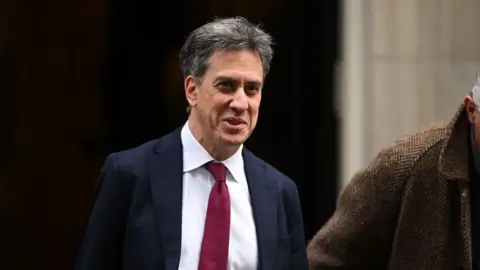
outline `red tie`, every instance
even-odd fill
[[[215,179],[215,183],[212,188],[210,193],[206,217],[204,232],[199,262],[198,270],[226,270],[228,262],[229,235],[230,231],[230,197],[226,183],[226,167],[221,163],[210,162],[206,166]]]

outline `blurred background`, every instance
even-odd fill
[[[246,147],[296,181],[302,202],[306,239],[310,239],[333,213],[337,196],[354,172],[366,166],[377,152],[392,141],[436,120],[450,119],[475,81],[475,73],[480,71],[480,0],[326,0],[322,1],[292,0],[202,0],[155,1],[151,0],[76,0],[66,1],[0,0],[0,247],[0,269],[71,269],[85,229],[91,207],[93,187],[107,153],[129,148],[168,133],[186,121],[183,81],[178,62],[178,52],[189,32],[216,17],[243,16],[255,23],[260,23],[276,39],[275,54],[264,90],[259,123]]]

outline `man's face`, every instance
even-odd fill
[[[239,145],[245,142],[256,126],[261,98],[261,92],[263,81],[263,69],[261,60],[258,54],[249,50],[221,50],[214,53],[210,58],[209,66],[201,82],[194,82],[193,78],[187,77],[185,84],[188,102],[192,107],[192,114],[198,114],[192,119],[198,119],[204,137],[214,139],[214,144],[218,142],[230,145]]]

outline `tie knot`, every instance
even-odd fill
[[[221,182],[225,182],[226,180],[226,168],[224,164],[222,163],[213,162],[209,162],[206,166],[209,172],[212,174],[216,181]]]

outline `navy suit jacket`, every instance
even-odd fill
[[[135,148],[109,155],[101,171],[95,194],[95,200],[86,232],[78,255],[75,270],[174,270],[178,269],[181,249],[182,198],[183,172],[182,147],[179,128],[177,130],[157,140],[153,140]],[[298,191],[293,181],[246,149],[242,153],[248,182],[257,234],[259,257],[259,270],[308,270],[303,224]]]

